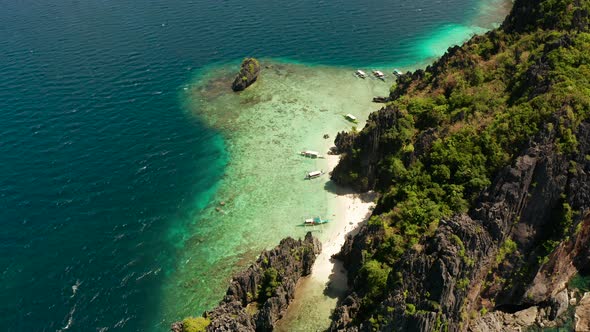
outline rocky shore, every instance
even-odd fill
[[[310,274],[312,266],[321,250],[321,243],[309,231],[303,240],[295,240],[291,237],[282,240],[278,246],[271,250],[264,251],[253,265],[246,270],[233,277],[223,299],[215,309],[205,312],[202,318],[198,318],[203,324],[202,328],[206,331],[272,331],[275,323],[280,319],[293,299],[296,286],[299,279]],[[187,332],[187,326],[194,317],[183,321],[172,324],[171,331],[176,332]]]

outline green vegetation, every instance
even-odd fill
[[[511,254],[516,251],[517,247],[517,245],[512,239],[508,238],[504,242],[500,248],[496,256],[496,264],[499,264],[503,262],[506,256],[507,255]]]
[[[414,304],[412,304],[408,303],[407,305],[406,303],[406,311],[405,309],[406,314],[410,315],[414,315],[416,312],[416,308]]]
[[[362,279],[366,282],[367,287],[367,300],[371,301],[375,301],[380,299],[384,295],[382,291],[385,287],[387,282],[388,275],[391,269],[386,265],[381,263],[376,260],[370,260],[365,262],[359,273]]]
[[[580,274],[576,274],[569,282],[568,284],[568,288],[573,289],[577,289],[582,293],[590,291],[590,276],[584,276]]]
[[[273,296],[276,289],[280,284],[278,280],[278,271],[274,268],[270,267],[264,271],[264,276],[261,285],[259,285],[260,288],[258,296],[258,301],[262,303],[267,299]]]
[[[377,114],[373,115],[363,130],[350,135],[361,138],[377,137],[379,148],[375,174],[367,174],[366,156],[376,151],[365,151],[357,144],[344,154],[334,177],[362,189],[374,188],[382,193],[376,212],[368,223],[376,235],[380,233],[379,245],[366,252],[364,265],[359,276],[366,290],[366,303],[371,303],[383,293],[389,271],[408,249],[415,248],[422,238],[432,236],[440,220],[468,210],[482,191],[488,187],[499,170],[512,163],[525,146],[540,133],[553,139],[559,152],[566,155],[578,151],[577,126],[590,116],[590,32],[566,30],[579,23],[574,19],[577,6],[589,10],[590,4],[587,0],[573,6],[572,0],[543,0],[538,10],[523,19],[509,18],[506,31],[499,29],[474,38],[438,63],[413,75],[403,75],[391,91],[396,98]],[[558,229],[543,246],[547,255],[555,248],[559,239],[571,234],[575,213],[564,199]],[[501,247],[496,258],[498,264],[516,250],[516,243],[508,238]],[[451,239],[467,266],[475,264],[467,255],[459,237]],[[468,288],[469,280],[458,281],[458,288]],[[382,118],[395,119],[385,126]],[[396,284],[400,278],[393,275],[391,280]],[[570,170],[578,171],[574,163]]]
[[[470,282],[469,279],[465,278],[461,279],[457,282],[457,287],[461,290],[466,290]]]
[[[210,324],[210,320],[206,318],[200,317],[190,317],[186,318],[182,321],[183,325],[183,332],[202,332],[206,331],[206,327]]]

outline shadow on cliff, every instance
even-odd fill
[[[340,196],[345,195],[353,195],[358,198],[364,203],[374,202],[377,194],[372,191],[360,193],[349,187],[342,186],[338,184],[331,180],[324,185],[324,189],[329,192],[336,195]]]
[[[344,266],[344,262],[337,258],[339,252],[330,258],[330,262],[334,264],[327,284],[323,292],[324,295],[338,300],[338,304],[345,298],[349,289],[348,286],[348,274],[346,269]],[[372,210],[369,210],[359,225],[353,228],[345,234],[345,238],[349,239],[355,236],[367,222],[372,214]],[[376,194],[370,191],[369,193],[358,194],[363,202],[373,202]]]
[[[330,260],[333,264],[333,267],[330,275],[329,280],[323,292],[324,295],[335,299],[341,300],[345,296],[348,289],[347,285],[348,281],[346,270],[343,265],[343,262],[332,257]]]

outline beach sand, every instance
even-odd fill
[[[306,331],[325,330],[330,325],[330,315],[337,302],[345,293],[347,289],[347,281],[346,272],[341,262],[331,257],[340,251],[348,235],[353,235],[357,233],[360,225],[368,219],[374,206],[375,194],[371,192],[362,194],[355,193],[349,189],[340,187],[330,182],[325,187],[331,194],[329,210],[333,213],[328,217],[336,225],[322,234],[322,251],[315,262],[310,275],[300,280],[295,293],[295,297],[283,319],[277,324],[276,331]],[[339,156],[327,156],[330,171],[335,167],[339,160]]]

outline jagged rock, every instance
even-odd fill
[[[242,63],[240,70],[234,80],[232,84],[232,90],[237,92],[244,90],[256,81],[259,75],[260,71],[260,65],[258,61],[254,58],[245,58]]]
[[[271,250],[264,251],[253,265],[246,270],[234,276],[223,299],[217,307],[203,315],[211,321],[206,331],[253,331],[272,331],[274,325],[282,316],[293,298],[297,281],[302,277],[310,274],[312,266],[321,250],[321,243],[309,231],[303,240],[295,240],[290,237],[282,240],[278,246]],[[182,322],[173,323],[172,328],[182,329]],[[269,282],[268,278],[272,278],[278,285]]]
[[[575,331],[578,332],[586,331],[590,331],[590,292],[586,292],[580,301],[575,311]]]
[[[551,300],[551,313],[549,319],[554,320],[561,315],[567,310],[569,305],[569,301],[567,289],[563,289],[563,290],[555,295]]]
[[[342,131],[344,132],[341,132],[337,133],[334,143],[335,145],[331,150],[335,154],[340,154],[348,152],[350,152],[356,136],[355,133],[347,132]]]
[[[338,133],[335,142],[339,153],[345,154],[341,159],[340,163],[336,166],[332,173],[331,179],[340,184],[350,186],[359,191],[366,191],[373,189],[378,179],[386,183],[386,179],[381,178],[382,174],[379,174],[377,164],[382,158],[398,148],[401,143],[391,139],[387,134],[391,128],[399,124],[398,119],[403,117],[403,114],[397,109],[386,107],[371,114],[364,128],[361,132],[346,133],[344,132]],[[358,160],[352,158],[352,146],[363,152],[362,157]],[[353,173],[358,175],[354,177],[350,176]]]
[[[428,128],[430,129],[425,130],[419,134],[414,145],[414,151],[412,154],[412,159],[418,158],[423,155],[429,152],[434,142],[438,137],[437,131],[433,128]]]
[[[380,261],[382,253],[395,245],[381,247],[385,236],[366,224],[354,238],[347,239],[338,257],[344,261],[351,287],[349,300],[341,302],[334,313],[330,331],[429,331],[434,330],[463,331],[516,331],[532,325],[555,327],[570,305],[566,284],[576,272],[590,273],[590,122],[584,114],[577,124],[563,110],[571,108],[579,112],[567,99],[557,99],[549,111],[553,115],[541,120],[538,134],[521,141],[511,154],[510,165],[495,171],[491,184],[471,202],[469,211],[442,219],[435,230],[393,262],[379,303],[363,305],[363,286],[355,281],[366,256]],[[469,75],[495,54],[509,47],[515,62],[524,65],[522,59],[527,58],[526,65],[506,88],[510,93],[506,106],[516,105],[519,100],[531,100],[559,90],[560,80],[556,80],[555,49],[569,55],[576,39],[575,30],[588,30],[588,3],[566,0],[560,8],[552,6],[550,1],[516,0],[513,10],[501,29],[473,39],[464,46],[455,46],[425,70],[401,75],[389,97],[390,101],[407,98],[391,104],[372,114],[361,132],[339,134],[336,144],[343,157],[332,173],[332,180],[361,190],[380,189],[395,191],[395,179],[389,173],[401,168],[383,171],[394,156],[408,168],[417,158],[425,165],[433,161],[425,158],[433,141],[476,121],[466,108],[451,109],[449,123],[430,130],[431,122],[417,122],[421,118],[403,105],[413,97],[432,96],[448,99],[462,88],[458,80],[448,79],[459,71],[465,81],[474,80]],[[534,54],[527,54],[527,47],[515,47],[512,41],[521,37],[520,33],[545,29],[557,29],[555,34],[538,34],[545,46]],[[414,131],[410,139],[413,149],[401,149],[395,135],[404,131],[403,120],[408,114]],[[383,214],[383,220],[395,204],[386,205],[387,194],[374,209],[374,215]],[[563,151],[563,128],[570,128],[576,142]]]
[[[526,328],[534,324],[539,314],[539,309],[535,306],[519,311],[513,314],[506,313],[498,311],[487,314],[472,322],[469,327],[469,331],[474,332],[501,332],[522,331]]]
[[[590,162],[584,158],[590,151],[590,123],[583,122],[578,133],[579,151],[573,156],[568,157],[558,152],[553,142],[553,133],[546,131],[539,135],[514,163],[499,173],[494,182],[481,196],[478,204],[467,214],[461,214],[441,221],[435,235],[424,242],[421,250],[411,250],[392,268],[400,277],[388,277],[388,296],[380,305],[380,312],[388,323],[378,328],[383,331],[432,330],[438,318],[447,323],[450,331],[458,330],[462,320],[461,313],[478,311],[482,297],[492,299],[501,310],[504,305],[524,305],[528,307],[544,303],[552,303],[550,308],[539,308],[538,320],[547,326],[567,309],[568,299],[565,285],[574,272],[587,264],[586,258],[590,249],[590,218],[578,218],[579,230],[575,236],[561,243],[544,264],[538,265],[536,251],[549,235],[545,231],[553,221],[552,212],[560,206],[562,197],[572,198],[568,202],[574,210],[587,211],[590,202],[576,199],[576,196],[587,197],[589,188],[585,186],[571,187],[572,183],[585,183],[586,169],[590,169]],[[534,274],[515,279],[509,288],[500,283],[496,290],[480,293],[489,271],[496,263],[496,255],[502,243],[510,236],[517,244],[516,255],[530,260],[515,260],[509,269],[496,269],[499,280],[509,280],[511,273],[525,267],[534,270]],[[355,238],[346,242],[341,255],[347,268],[351,267],[350,279],[355,280],[354,272],[362,263],[363,251],[372,252],[366,244],[378,245],[379,237],[371,233],[369,226],[364,226]],[[357,326],[351,326],[350,310],[342,305],[336,311],[331,330],[368,329],[371,323],[366,321]],[[507,318],[513,319],[519,327],[532,322],[528,311],[515,316],[495,315],[488,325],[493,327],[496,321],[504,323]],[[408,314],[405,310],[407,302],[413,304],[420,313]],[[580,172],[569,172],[570,160],[577,160]],[[476,332],[479,325],[469,327]]]
[[[183,323],[181,322],[174,322],[171,326],[170,332],[183,332]]]

